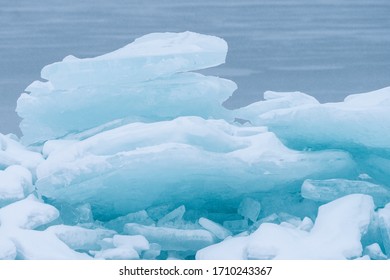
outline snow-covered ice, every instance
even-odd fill
[[[238,88],[233,81],[192,72],[225,63],[228,44],[221,38],[189,32],[177,33],[154,33],[141,37],[123,48],[101,56],[88,58],[67,57],[43,68],[40,79],[28,86],[17,102],[17,111],[21,119],[22,138],[0,134],[0,259],[390,259],[390,138],[390,88],[349,96],[342,102],[322,104],[312,96],[301,92],[264,92],[264,100],[230,111],[221,105]]]

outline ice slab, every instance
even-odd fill
[[[36,186],[45,197],[56,203],[90,203],[96,219],[110,219],[166,202],[178,205],[184,203],[190,206],[198,199],[210,198],[214,200],[238,197],[244,193],[282,188],[294,181],[299,182],[308,177],[322,179],[355,174],[355,165],[349,154],[339,151],[299,152],[288,149],[273,134],[260,127],[238,127],[221,120],[207,120],[197,117],[181,117],[170,121],[151,123],[133,123],[101,133],[51,153],[46,160],[38,168]]]
[[[98,228],[94,229],[89,229],[77,226],[56,225],[50,227],[46,229],[46,231],[52,233],[56,236],[73,250],[84,250],[82,251],[95,250],[100,249],[99,242],[101,240],[108,237],[112,237],[116,232],[111,230],[101,229]]]
[[[187,230],[171,228],[161,227],[146,226],[137,224],[130,224],[125,224],[125,233],[131,235],[141,235],[145,237],[148,241],[152,243],[156,243],[160,245],[162,250],[190,251],[196,251],[202,248],[210,245],[216,242],[215,236],[207,230],[199,229]]]
[[[182,205],[167,214],[157,221],[157,226],[162,226],[167,223],[170,222],[180,220],[182,219],[184,214],[185,214],[185,207],[186,206]]]
[[[321,202],[328,202],[349,194],[357,193],[366,194],[372,196],[374,200],[376,206],[381,207],[385,206],[386,204],[390,202],[390,188],[364,181],[357,181],[341,179],[317,180],[311,180],[309,179],[304,181],[301,188],[301,193],[304,198],[313,200]]]
[[[203,228],[209,231],[215,235],[218,239],[223,240],[230,236],[232,236],[232,233],[227,229],[223,227],[223,226],[208,219],[203,217],[201,217],[198,222]]]
[[[34,81],[18,99],[16,111],[23,119],[20,125],[23,134],[22,141],[27,144],[42,143],[46,140],[68,137],[82,137],[89,133],[93,133],[123,124],[138,121],[148,122],[171,119],[181,116],[193,115],[208,118],[221,118],[228,117],[230,112],[221,105],[237,88],[234,82],[216,77],[206,76],[196,73],[188,73],[188,71],[203,69],[224,63],[227,50],[226,42],[220,38],[188,32],[182,33],[162,33],[150,34],[141,38],[121,49],[99,57],[82,59],[72,58],[46,66],[42,71],[42,77],[48,80],[47,82]]]
[[[60,89],[65,89],[71,87],[79,87],[88,85],[117,84],[147,81],[177,73],[203,69],[219,65],[225,62],[227,50],[227,43],[222,39],[217,37],[195,33],[187,31],[180,33],[154,33],[143,36],[124,47],[112,52],[93,58],[79,59],[73,56],[68,56],[61,62],[57,62],[44,67],[41,74],[42,78],[49,80],[54,87]]]
[[[0,170],[0,207],[2,207],[13,202],[20,200],[24,198],[34,190],[32,183],[32,176],[29,170],[24,167],[17,165],[13,165],[8,167],[4,170]]]
[[[289,146],[302,149],[309,148],[339,148],[349,150],[359,149],[363,148],[390,149],[390,135],[386,132],[390,130],[390,87],[382,89],[362,94],[350,95],[342,102],[319,104],[305,104],[282,109],[272,109],[267,112],[263,113],[258,117],[250,120],[253,123],[260,125],[266,125],[282,139]],[[252,107],[256,105],[252,105],[247,110],[252,111]],[[244,111],[244,108],[239,109]]]
[[[121,216],[105,223],[104,224],[105,227],[114,230],[119,233],[123,232],[124,225],[128,223],[135,223],[145,225],[152,225],[156,223],[150,218],[148,214],[144,209],[140,211],[134,213],[130,213],[124,216]]]
[[[51,222],[59,217],[59,213],[57,209],[50,205],[44,203],[38,199],[33,195],[29,195],[28,197],[22,200],[15,202],[4,207],[0,209],[0,224],[2,228],[12,228],[33,229]]]
[[[246,218],[252,221],[252,222],[256,222],[261,210],[261,205],[258,201],[251,198],[244,198],[241,202],[238,208],[238,214],[239,214],[245,218]]]

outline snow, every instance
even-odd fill
[[[34,190],[32,183],[32,176],[29,170],[22,166],[18,165],[12,165],[7,167],[4,171],[0,170],[0,207],[16,201],[20,200],[24,198]]]
[[[366,232],[374,211],[374,203],[370,196],[359,194],[352,194],[333,201],[320,207],[317,218],[313,227],[309,232],[298,229],[270,223],[264,223],[253,233],[247,237],[234,237],[221,243],[204,248],[197,253],[197,259],[308,259],[351,259],[361,256],[363,249],[360,241],[362,236]]]
[[[34,195],[30,195],[24,199],[14,203],[8,205],[0,209],[0,220],[1,228],[12,228],[33,229],[51,222],[59,217],[59,213],[57,209],[50,205],[44,203],[38,199]]]

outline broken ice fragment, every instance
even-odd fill
[[[246,218],[254,222],[256,221],[259,215],[261,210],[261,206],[260,202],[251,198],[244,198],[241,202],[238,209],[238,214],[239,214],[245,218]]]
[[[132,223],[125,225],[125,233],[132,235],[141,235],[145,237],[149,242],[154,243],[158,243],[161,247],[162,251],[163,250],[192,251],[196,251],[202,248],[210,245],[216,242],[216,238],[213,234],[206,230],[199,229],[187,230],[171,228],[146,226]]]
[[[58,225],[49,227],[45,231],[55,234],[57,237],[71,248],[75,250],[96,250],[100,248],[99,244],[98,246],[99,241],[105,238],[113,236],[115,233],[114,231],[102,229],[89,229],[76,226]]]
[[[201,226],[215,235],[218,239],[223,240],[229,236],[233,235],[232,234],[231,232],[219,224],[212,221],[206,218],[202,217],[198,221]]]
[[[168,222],[175,221],[182,219],[182,218],[185,213],[185,207],[186,206],[182,205],[167,214],[157,221],[157,226],[162,226]]]
[[[373,197],[375,203],[377,207],[382,207],[390,201],[390,189],[383,186],[364,181],[356,181],[341,179],[318,180],[314,180],[306,179],[302,185],[301,190],[302,197],[316,201],[323,202],[329,202],[336,199],[349,194],[360,193],[369,195]]]

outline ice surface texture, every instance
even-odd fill
[[[225,63],[228,44],[221,38],[189,32],[149,34],[118,50],[98,57],[81,59],[69,56],[62,61],[44,67],[40,76],[47,81],[34,81],[18,99],[17,111],[21,118],[22,138],[0,134],[0,259],[316,259],[385,259],[390,257],[390,189],[389,88],[347,97],[344,102],[321,104],[314,98],[302,92],[266,92],[263,100],[235,110],[228,110],[221,105],[236,89],[235,82],[191,72]],[[244,124],[234,123],[235,118],[249,120]]]
[[[188,32],[178,34],[166,33],[147,35],[120,49],[108,54],[93,58],[82,59],[66,57],[63,61],[46,66],[42,71],[42,76],[47,82],[36,81],[29,86],[19,99],[17,105],[17,112],[23,119],[20,127],[23,133],[23,142],[29,144],[57,138],[76,133],[115,121],[128,122],[138,120],[146,122],[170,119],[183,115],[193,115],[218,118],[226,116],[228,111],[220,105],[236,90],[236,85],[231,81],[215,77],[206,76],[196,73],[188,73],[188,71],[204,69],[224,63],[227,51],[227,43],[220,38]]]

